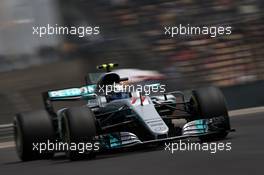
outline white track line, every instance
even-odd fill
[[[259,113],[264,112],[264,106],[260,107],[257,107],[242,109],[229,111],[229,116],[231,117],[245,115]]]
[[[10,142],[6,142],[0,143],[0,149],[14,147],[15,146],[14,141],[8,141]]]
[[[240,116],[243,115],[241,116],[245,115],[258,113],[263,112],[264,112],[264,106],[262,107],[258,107],[250,108],[235,110],[229,111],[230,118],[231,117]],[[6,148],[10,148],[15,146],[14,141],[8,141],[10,142],[6,142],[0,143],[0,149]],[[0,129],[3,126],[8,126],[12,127],[12,124],[7,124],[5,125],[0,125]]]
[[[2,124],[1,126],[0,124],[0,129],[4,129],[13,127],[13,124]]]

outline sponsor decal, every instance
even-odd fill
[[[52,98],[57,98],[70,97],[86,95],[90,95],[90,94],[94,93],[96,86],[97,85],[88,85],[90,86],[86,86],[79,88],[73,88],[60,90],[54,91],[50,91],[49,93],[49,97]]]

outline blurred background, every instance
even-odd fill
[[[263,84],[264,76],[264,3],[260,0],[99,0],[95,1],[81,0],[0,0],[0,123],[8,123],[12,121],[12,116],[16,113],[43,107],[40,93],[49,89],[56,89],[84,85],[84,76],[90,72],[95,72],[95,65],[110,62],[118,62],[121,68],[135,68],[145,70],[155,70],[166,76],[165,82],[168,90],[177,89],[181,90],[210,85],[215,85],[221,87],[226,97],[229,108],[234,109],[264,105]],[[181,36],[174,38],[170,38],[164,34],[164,26],[178,26],[179,24],[195,26],[232,26],[232,35],[213,38],[205,35],[187,36]],[[66,26],[100,26],[100,35],[80,38],[74,35],[46,36],[41,38],[33,34],[32,26],[48,26],[46,24]]]

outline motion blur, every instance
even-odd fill
[[[249,86],[254,93],[261,87],[257,84],[264,80],[263,38],[264,20],[264,8],[262,0],[151,0],[99,0],[95,1],[51,0],[1,0],[0,5],[0,96],[0,123],[9,123],[15,113],[29,110],[41,107],[40,92],[49,89],[57,89],[67,86],[78,86],[84,84],[83,76],[90,72],[95,72],[95,66],[105,62],[117,62],[125,68],[136,68],[142,70],[155,70],[164,77],[161,81],[169,85],[168,87],[184,90],[207,85],[215,85],[227,90],[223,92],[228,96],[236,91],[236,87]],[[176,26],[180,24],[194,26],[219,26],[232,27],[232,34],[213,37],[209,35],[179,35],[173,38],[164,35],[164,26]],[[75,35],[51,35],[40,37],[32,34],[32,27],[37,26],[46,26],[48,25],[69,27],[92,26],[100,26],[100,33],[96,35],[86,35],[82,37]],[[234,105],[232,99],[227,99],[231,108],[248,107],[262,104],[256,98],[251,102],[249,97],[246,104]]]

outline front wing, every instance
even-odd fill
[[[137,147],[142,147],[150,145],[161,144],[159,143],[169,142],[191,138],[198,138],[202,136],[208,136],[223,132],[220,127],[216,130],[210,127],[212,123],[212,119],[201,119],[199,120],[195,120],[187,123],[183,126],[182,131],[182,135],[157,139],[142,141],[134,134],[129,132],[118,132],[100,135],[95,138],[95,141],[100,143],[100,151],[115,150],[124,148]],[[231,132],[236,131],[232,129],[230,130],[223,130],[226,132]]]

